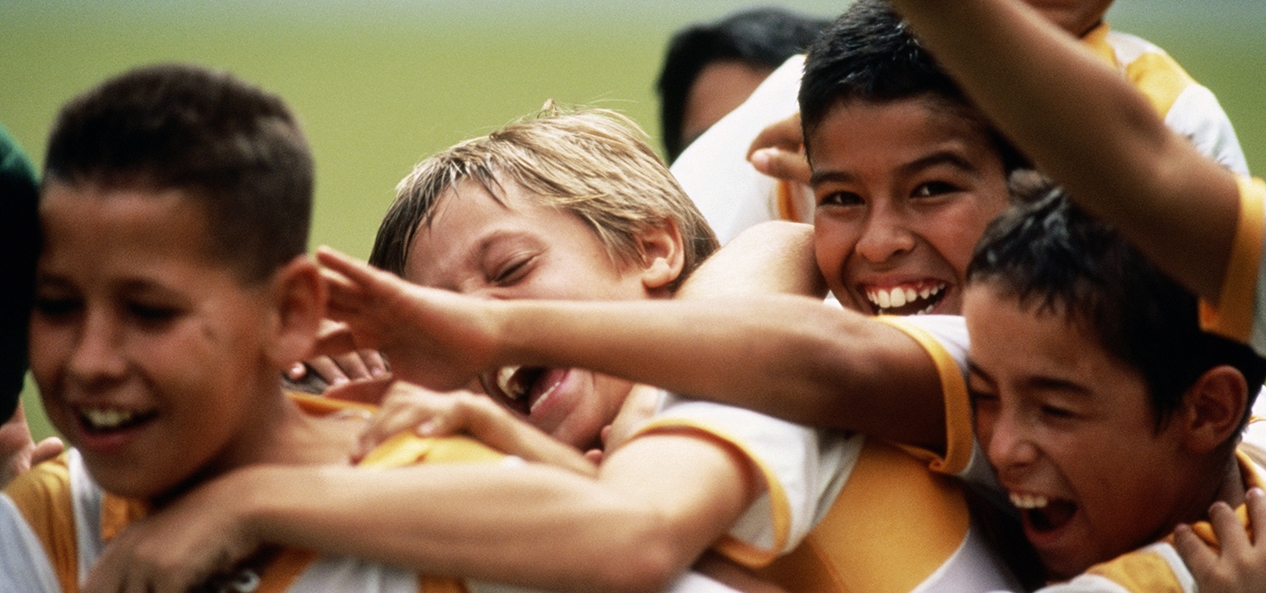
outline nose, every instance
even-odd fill
[[[1038,449],[1032,439],[1027,423],[1012,410],[1001,410],[987,418],[977,415],[978,433],[990,461],[1000,474],[1024,469],[1034,463],[1039,456]]]
[[[855,248],[856,252],[870,263],[882,263],[912,250],[915,245],[915,237],[906,224],[905,216],[890,206],[880,201],[870,212]]]
[[[125,374],[127,365],[121,351],[121,343],[118,325],[107,311],[88,311],[84,317],[84,322],[75,342],[67,367],[68,376],[82,385],[89,386],[120,378]]]

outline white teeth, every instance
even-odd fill
[[[1009,493],[1009,497],[1012,504],[1018,508],[1023,509],[1032,509],[1043,508],[1047,506],[1049,502],[1045,496],[1031,494]]]
[[[88,422],[92,428],[101,429],[108,429],[115,428],[130,421],[135,417],[135,413],[126,410],[114,409],[88,408],[84,408],[80,410],[82,415]]]
[[[918,291],[909,287],[905,288],[897,287],[889,289],[872,289],[866,291],[867,299],[879,309],[885,309],[901,307],[921,299],[927,299],[938,294],[944,289],[944,285],[939,285],[932,287],[926,287]],[[921,310],[919,314],[930,312],[932,305],[925,309]]]
[[[506,366],[499,369],[496,376],[496,382],[501,391],[512,399],[520,399],[525,395],[520,387],[516,386],[512,382],[513,377],[522,366]]]

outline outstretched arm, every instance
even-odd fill
[[[455,576],[561,591],[659,591],[680,574],[733,523],[756,496],[758,482],[745,463],[724,448],[702,439],[671,435],[649,435],[633,440],[606,460],[597,479],[541,464],[506,465],[442,464],[373,471],[345,467],[259,466],[238,470],[198,487],[161,511],[131,526],[110,543],[82,589],[87,593],[142,590],[163,593],[180,592],[249,555],[262,542],[380,561],[436,576]]]
[[[938,451],[944,448],[945,420],[938,373],[928,354],[907,334],[854,312],[824,306],[819,299],[788,295],[731,295],[724,298],[694,298],[670,301],[572,302],[544,301],[488,301],[408,284],[399,278],[324,249],[318,254],[330,285],[330,316],[349,323],[358,339],[356,345],[385,351],[397,377],[441,390],[463,385],[478,372],[509,364],[582,367],[693,396],[731,402],[802,422],[839,426]]]
[[[1117,225],[1153,261],[1210,302],[1217,303],[1237,221],[1238,189],[1233,175],[1201,154],[1185,139],[1168,130],[1147,101],[1117,73],[1105,66],[1072,38],[1017,0],[890,0],[938,59],[993,122],[1050,176],[1065,186],[1072,198],[1088,210]]]

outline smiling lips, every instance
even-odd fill
[[[909,315],[930,313],[944,297],[947,284],[943,282],[931,281],[921,281],[916,283],[904,284],[889,288],[865,287],[864,291],[868,300],[875,308],[877,315]]]

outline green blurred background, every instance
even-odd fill
[[[461,1],[357,0],[227,0],[213,3],[188,0],[107,0],[87,3],[58,0],[3,0],[0,11],[0,119],[37,163],[42,157],[46,133],[61,103],[105,78],[133,66],[158,61],[188,61],[226,69],[284,96],[300,116],[316,156],[318,184],[312,245],[327,244],[360,257],[367,257],[378,222],[390,201],[395,183],[421,158],[465,138],[480,135],[539,108],[547,98],[623,111],[656,137],[658,125],[653,83],[669,35],[687,23],[715,18],[750,3],[726,0],[667,2],[648,0],[472,0]],[[1266,173],[1266,2],[1259,0],[1118,0],[1108,17],[1116,28],[1140,35],[1167,49],[1197,79],[1214,90],[1236,127],[1253,171]],[[810,14],[835,16],[849,3],[802,0],[779,4]],[[37,436],[52,435],[30,383],[23,396]]]

